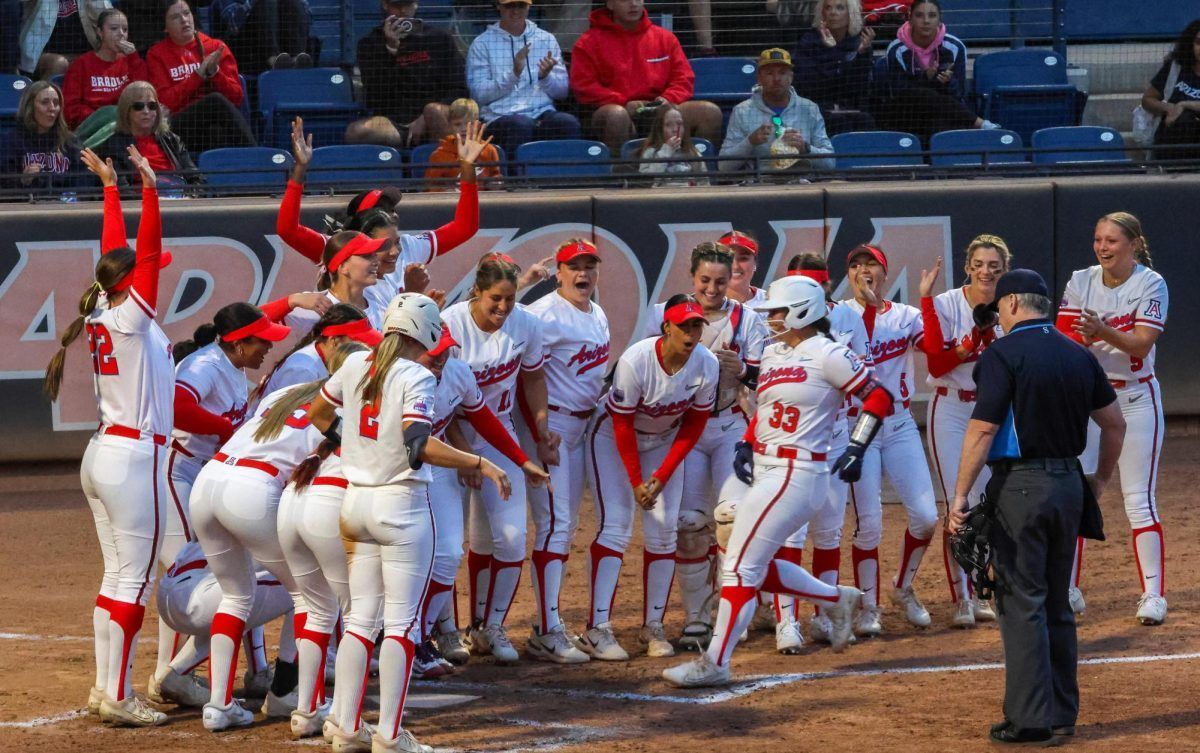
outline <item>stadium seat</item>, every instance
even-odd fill
[[[526,143],[518,147],[515,157],[517,164],[523,168],[524,174],[530,177],[579,177],[602,176],[611,174],[610,152],[607,146],[600,142],[584,140],[545,140]]]
[[[757,83],[755,62],[752,58],[730,57],[695,58],[689,61],[695,74],[694,99],[711,101],[723,107],[729,107],[749,98],[752,89]]]
[[[259,77],[258,86],[259,111],[263,119],[263,141],[265,145],[280,148],[289,148],[291,121],[297,115],[304,117],[306,131],[313,134],[314,146],[342,144],[346,125],[365,114],[363,108],[355,102],[350,76],[335,68],[268,70]]]
[[[288,172],[294,164],[292,156],[285,151],[266,147],[210,149],[199,156],[199,168],[205,175],[206,185],[211,186],[241,188],[257,190],[278,190],[285,185]]]
[[[1027,142],[1033,132],[1042,128],[1078,125],[1087,97],[1068,82],[1065,58],[1053,50],[1021,49],[1002,51],[983,55],[976,59],[974,66],[974,87],[979,100],[981,116],[1019,134]]]
[[[393,148],[369,145],[339,145],[314,149],[308,173],[308,185],[319,188],[341,187],[358,189],[367,185],[390,185],[401,186],[405,183],[403,161],[399,152]]]
[[[940,132],[933,135],[930,142],[931,164],[936,167],[947,166],[983,166],[985,154],[988,164],[1028,163],[1020,135],[1012,131],[1001,129],[966,129]]]
[[[895,131],[878,131],[876,132],[852,132],[835,135],[831,140],[836,155],[836,169],[850,169],[901,166],[924,166],[919,139],[913,134]]]
[[[1119,132],[1112,128],[1096,126],[1076,126],[1047,128],[1035,132],[1033,136],[1034,162],[1039,164],[1086,163],[1118,163],[1130,161],[1124,150],[1124,141]]]
[[[711,142],[706,139],[698,137],[693,137],[692,142],[701,156],[705,158],[706,166],[710,172],[717,172],[717,149]],[[627,141],[621,146],[620,157],[621,162],[629,162],[638,160],[646,139],[639,138]]]
[[[14,117],[17,112],[20,99],[24,91],[32,82],[27,77],[2,73],[0,77],[0,117]]]

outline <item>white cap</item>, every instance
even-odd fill
[[[412,338],[428,350],[434,347],[440,341],[443,326],[438,306],[430,297],[417,293],[400,293],[389,303],[383,323],[383,335],[396,332]]]

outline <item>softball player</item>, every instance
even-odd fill
[[[562,438],[558,464],[547,467],[552,480],[552,488],[532,488],[527,491],[535,532],[531,559],[534,591],[538,606],[539,624],[533,627],[526,647],[536,659],[558,663],[582,663],[590,659],[569,638],[559,612],[559,599],[573,535],[578,526],[578,516],[584,488],[587,429],[601,395],[610,349],[610,331],[604,310],[591,300],[597,284],[600,259],[596,246],[587,240],[570,239],[555,250],[558,289],[529,305],[525,310],[540,321],[548,398],[548,428]],[[527,452],[536,453],[536,443],[528,420],[517,422],[518,433]]]
[[[993,235],[979,235],[969,245],[966,252],[965,272],[969,281],[963,287],[950,289],[934,297],[931,292],[942,275],[942,258],[938,258],[931,272],[923,271],[920,286],[923,335],[920,347],[927,357],[928,375],[927,382],[934,391],[927,408],[927,440],[943,501],[952,500],[966,428],[975,404],[974,364],[985,347],[1004,333],[992,317],[991,324],[977,322],[974,312],[994,300],[996,281],[1010,268],[1011,255],[1004,239]],[[943,555],[952,601],[957,605],[951,624],[964,628],[973,627],[977,620],[993,621],[996,615],[986,601],[976,599],[969,579],[950,553],[948,530],[943,529]],[[972,488],[968,501],[972,507],[981,501],[990,472],[985,468]]]
[[[1093,248],[1099,264],[1074,273],[1067,284],[1059,312],[1058,328],[1092,350],[1116,390],[1127,428],[1119,463],[1122,492],[1132,532],[1133,547],[1142,589],[1136,616],[1141,625],[1160,625],[1166,618],[1164,537],[1155,494],[1164,428],[1160,386],[1154,374],[1156,342],[1165,325],[1169,305],[1166,282],[1152,267],[1148,243],[1138,219],[1125,211],[1104,215],[1096,225]],[[1094,472],[1098,455],[1099,430],[1090,424],[1088,449],[1083,457],[1085,472]],[[1085,606],[1078,588],[1083,546],[1080,538],[1072,582],[1072,607],[1080,614]]]
[[[897,398],[884,419],[880,438],[865,455],[861,480],[850,486],[857,522],[852,552],[856,584],[863,592],[862,606],[854,625],[856,635],[869,636],[880,634],[878,546],[882,535],[882,475],[885,471],[905,506],[908,518],[897,573],[892,582],[892,602],[904,608],[907,620],[917,628],[930,625],[930,616],[911,586],[937,523],[938,514],[919,432],[908,409],[914,373],[912,347],[922,339],[921,314],[916,308],[884,299],[888,261],[882,250],[866,244],[853,248],[848,257],[848,275],[855,298],[844,303],[863,317],[877,380]],[[848,416],[858,416],[860,408],[852,406]]]
[[[290,351],[278,360],[270,372],[260,380],[259,385],[251,395],[251,402],[262,396],[286,387],[323,379],[329,374],[326,361],[327,355],[344,343],[353,341],[373,348],[383,337],[371,324],[361,310],[349,304],[339,303],[331,306],[301,340],[296,343]]]
[[[479,264],[471,298],[446,309],[441,316],[459,343],[450,354],[469,365],[488,405],[511,434],[514,430],[510,416],[519,373],[522,393],[536,427],[538,461],[546,466],[557,465],[559,436],[549,429],[541,322],[515,303],[518,268],[512,263],[489,257]],[[525,554],[526,536],[526,511],[523,505],[505,504],[494,488],[487,486],[471,492],[468,568],[473,608],[472,653],[490,651],[500,662],[515,663],[520,657],[508,638],[504,623],[516,591]],[[501,467],[512,477],[517,499],[526,499],[524,480],[515,464],[482,436],[468,432],[474,451]]]
[[[851,638],[851,612],[863,593],[855,588],[824,583],[796,564],[775,556],[787,537],[804,525],[828,502],[828,452],[835,419],[844,395],[855,395],[862,407],[847,450],[831,467],[852,482],[861,470],[864,454],[893,403],[890,394],[875,381],[871,369],[844,346],[825,336],[830,330],[825,294],[820,285],[799,275],[773,281],[764,305],[777,341],[765,348],[758,383],[756,413],[738,450],[737,473],[752,485],[739,507],[724,559],[717,627],[706,651],[697,659],[664,671],[662,676],[672,685],[687,687],[729,683],[731,653],[753,615],[756,592],[760,589],[823,602],[832,625],[831,641],[835,650],[843,650]]]
[[[578,645],[595,659],[624,661],[630,657],[615,639],[610,621],[623,556],[632,534],[635,505],[642,508],[644,551],[643,568],[644,606],[640,638],[650,656],[672,656],[675,651],[665,637],[662,622],[673,579],[683,480],[673,474],[701,437],[717,400],[720,363],[701,343],[707,319],[701,305],[690,296],[676,295],[667,302],[658,337],[644,339],[628,348],[617,363],[603,413],[589,434],[598,533],[590,548],[591,610],[588,628],[578,639]],[[628,479],[621,479],[614,469],[624,468]],[[654,469],[644,481],[643,468]]]
[[[59,398],[67,347],[86,331],[92,361],[100,427],[90,440],[81,465],[80,482],[93,516],[104,564],[104,574],[93,611],[96,675],[87,706],[106,723],[131,726],[151,726],[163,723],[166,715],[150,708],[132,692],[129,674],[152,585],[165,512],[166,488],[163,457],[172,421],[173,374],[169,342],[155,321],[160,268],[163,261],[160,218],[154,171],[134,147],[129,148],[130,159],[143,178],[143,210],[135,251],[126,247],[107,250],[96,265],[95,279],[79,301],[79,314],[61,337],[61,347],[47,367],[44,387],[51,400]],[[115,172],[111,160],[102,161],[90,150],[83,150],[83,163],[102,180],[107,203],[112,202],[120,214]]]
[[[346,618],[347,631],[337,655],[334,703],[323,729],[337,751],[407,751],[417,753],[425,750],[401,724],[416,640],[420,635],[420,612],[433,566],[436,534],[428,487],[430,474],[424,463],[454,468],[477,468],[508,496],[512,489],[506,473],[482,457],[459,452],[430,436],[434,415],[436,380],[432,374],[413,360],[437,344],[443,330],[436,303],[421,294],[400,294],[390,305],[384,323],[384,340],[370,353],[353,353],[325,384],[308,411],[314,425],[342,447],[342,468],[348,483],[339,522],[349,555],[350,610]],[[362,697],[381,614],[385,634],[380,649],[380,714],[377,732],[361,722]],[[341,405],[345,421],[338,421],[335,410]]]
[[[759,246],[753,235],[744,231],[733,230],[720,238],[717,243],[727,247],[733,252],[732,270],[726,295],[752,309],[766,300],[766,291],[751,284],[757,269]]]

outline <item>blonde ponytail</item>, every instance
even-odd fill
[[[374,359],[370,368],[360,381],[358,387],[362,394],[362,400],[364,404],[373,404],[382,395],[382,387],[391,368],[398,359],[403,342],[403,337],[398,331],[387,334],[374,351]]]

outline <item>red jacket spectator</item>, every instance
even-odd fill
[[[693,99],[694,73],[674,34],[652,23],[644,12],[640,25],[633,31],[627,31],[614,21],[610,9],[600,8],[590,13],[591,28],[581,36],[573,49],[570,76],[571,87],[578,101],[583,104],[597,107],[610,104],[623,105],[630,101],[653,100],[660,96],[676,105]]]
[[[169,38],[164,39],[149,49],[146,60],[150,82],[155,86],[161,102],[173,113],[179,112],[206,94],[208,83],[235,106],[241,106],[244,95],[236,60],[225,43],[197,31],[195,35],[196,41],[187,46],[179,45]],[[218,71],[207,83],[197,72],[205,56],[222,47]]]
[[[111,62],[105,61],[96,52],[92,51],[84,54],[74,60],[66,72],[63,89],[65,118],[72,131],[99,108],[117,104],[120,94],[130,81],[146,80],[148,76],[146,64],[136,52],[122,56]]]

